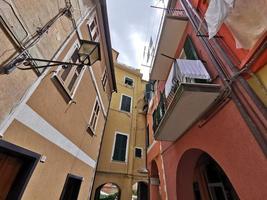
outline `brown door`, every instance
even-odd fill
[[[23,163],[24,162],[20,159],[0,152],[0,200],[4,200],[6,199],[8,194],[11,189],[13,183],[14,183],[18,173]]]

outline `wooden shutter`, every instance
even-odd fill
[[[128,112],[132,111],[131,110],[131,97],[130,97],[123,95],[122,98],[121,106],[121,110]]]
[[[125,135],[117,134],[116,137],[115,146],[113,156],[113,160],[124,161],[125,161],[126,156],[127,140],[127,136]]]
[[[20,168],[21,168],[23,163],[21,159],[11,156],[5,155],[7,154],[0,153],[0,195],[0,199],[6,199],[10,191],[12,186],[14,183],[15,179],[19,172]]]

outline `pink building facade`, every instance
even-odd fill
[[[148,102],[147,123],[148,127],[147,140],[148,138],[147,161],[150,178],[150,199],[188,200],[241,199],[265,199],[267,195],[267,159],[267,111],[266,107],[267,65],[267,36],[265,28],[257,36],[243,31],[248,24],[242,22],[247,20],[243,7],[242,1],[236,0],[230,10],[215,36],[209,39],[210,30],[208,14],[212,1],[198,0],[170,0],[162,26],[162,29],[151,73],[150,83],[147,87],[146,96]],[[254,18],[259,20],[254,22],[266,27],[262,20],[260,11]],[[256,9],[263,1],[253,2],[251,10]],[[235,31],[236,26],[241,27],[242,33]],[[239,16],[239,21],[233,16],[236,12]],[[218,12],[223,11],[215,6]],[[247,37],[252,40],[243,40]]]

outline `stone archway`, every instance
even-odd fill
[[[192,149],[185,152],[181,158],[177,168],[176,186],[177,198],[179,200],[185,199],[190,200],[199,200],[203,199],[208,200],[237,200],[239,199],[233,187],[228,178],[223,170],[215,160],[205,152],[197,149]]]
[[[120,200],[121,193],[121,189],[120,188],[117,184],[113,183],[107,183],[100,185],[95,191],[95,195],[94,200]]]

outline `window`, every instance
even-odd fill
[[[72,98],[78,85],[81,75],[83,71],[83,67],[77,66],[71,65],[73,66],[61,66],[61,68],[58,72],[56,76],[58,81],[60,82],[68,96],[71,98]],[[78,46],[76,45],[75,49],[74,49],[72,54],[69,60],[67,61],[73,63],[77,63],[79,62],[78,51]]]
[[[127,145],[128,141],[128,136],[123,134],[116,133],[115,138],[115,147],[114,145],[112,160],[117,161],[121,161],[125,162],[126,160]]]
[[[97,20],[96,15],[95,17],[94,15],[93,20],[90,21],[88,25],[89,34],[91,39],[91,40],[95,41],[99,41],[99,34],[100,36],[99,32]]]
[[[188,36],[185,41],[183,49],[183,52],[181,53],[185,54],[186,59],[191,60],[197,60],[198,58],[198,56],[195,48],[191,38]]]
[[[124,81],[124,85],[125,84],[129,86],[133,87],[133,79],[129,78],[130,77],[125,77]]]
[[[135,150],[135,157],[138,158],[142,158],[142,148],[140,148],[136,147]]]
[[[83,178],[81,177],[70,174],[68,174],[63,190],[60,197],[60,200],[76,200],[78,197],[81,185]]]
[[[104,92],[106,90],[107,78],[107,71],[105,70],[104,72],[101,80]]]
[[[120,110],[128,112],[131,112],[131,104],[132,98],[128,96],[124,95],[122,95],[121,99],[121,103]]]
[[[97,121],[99,113],[100,108],[99,101],[96,99],[95,103],[91,117],[87,131],[94,134],[95,132]],[[91,130],[88,130],[89,129]]]
[[[149,142],[149,125],[147,125],[146,130],[146,147],[149,147],[150,143]]]
[[[21,199],[21,198],[29,180],[40,158],[40,155],[5,141],[1,140],[0,141],[0,195],[0,199]]]
[[[260,99],[264,104],[267,108],[267,64],[263,66],[262,66],[258,71],[250,73],[251,77],[247,80],[250,86],[255,93]]]

